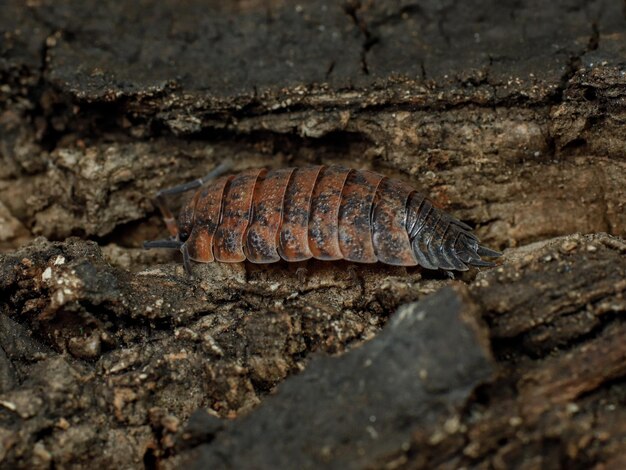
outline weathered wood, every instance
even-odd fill
[[[385,464],[396,451],[410,448],[411,434],[415,429],[430,429],[459,418],[459,411],[476,387],[491,378],[493,367],[486,329],[478,322],[475,308],[462,289],[444,288],[423,300],[400,308],[396,315],[376,338],[339,358],[319,358],[313,361],[303,373],[281,385],[279,392],[248,417],[235,422],[217,435],[211,444],[201,446],[189,456],[179,458],[172,468],[181,466],[185,460],[191,460],[191,468],[358,468]]]

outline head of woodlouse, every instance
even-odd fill
[[[185,242],[189,237],[193,228],[194,210],[194,204],[190,203],[184,204],[180,211],[178,218],[178,241]]]

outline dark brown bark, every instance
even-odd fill
[[[341,419],[340,407],[315,408],[315,390],[325,389],[320,375],[358,381],[360,372],[345,365],[393,336],[391,327],[379,333],[398,306],[436,294],[413,309],[455,295],[459,305],[441,308],[440,330],[465,315],[475,327],[467,342],[483,353],[490,373],[464,385],[451,385],[458,395],[428,420],[418,413],[406,420],[400,393],[379,404],[404,423],[386,430],[387,440],[357,456],[358,445],[346,444],[336,462],[356,467],[371,466],[510,468],[624,466],[626,358],[624,316],[626,209],[625,107],[626,91],[626,24],[623,1],[595,0],[457,2],[327,1],[156,2],[8,1],[0,4],[0,271],[0,466],[42,467],[175,465],[226,452],[245,460],[251,434],[260,450],[287,433],[295,447],[313,437],[305,429],[310,416]],[[507,249],[499,268],[449,279],[443,274],[388,267],[309,262],[304,281],[297,270],[302,264],[252,265],[195,265],[193,278],[186,277],[175,255],[140,250],[141,241],[165,235],[151,200],[156,189],[199,177],[226,157],[235,157],[236,168],[332,163],[371,169],[406,180],[475,228],[485,245]],[[278,421],[274,434],[255,432],[269,413],[292,405],[300,432],[290,432]],[[351,444],[361,439],[337,428],[326,435]],[[418,360],[446,361],[431,350],[419,352]],[[451,347],[444,333],[432,333],[433,344]],[[310,361],[312,351],[342,356]],[[287,445],[277,459],[295,459]],[[225,425],[224,418],[247,416]],[[247,463],[227,458],[223,465]],[[443,379],[455,384],[452,370]]]

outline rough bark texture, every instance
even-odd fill
[[[355,467],[624,468],[626,439],[625,245],[626,225],[626,6],[614,0],[423,1],[329,1],[251,0],[232,2],[6,0],[0,4],[0,311],[0,467],[42,468],[176,466],[234,452],[241,458],[265,455],[281,434],[291,439],[274,458],[285,459],[316,436],[306,432],[311,416],[337,431],[325,437],[345,443],[338,461]],[[304,280],[298,265],[196,265],[193,278],[186,277],[175,254],[139,250],[142,240],[162,237],[165,231],[150,199],[155,190],[200,176],[225,157],[235,157],[236,168],[331,163],[368,168],[411,182],[475,229],[486,245],[506,250],[500,267],[454,279],[416,269],[309,262]],[[433,322],[433,335],[401,345],[420,354],[414,359],[445,365],[451,338],[436,331],[458,320],[473,325],[466,347],[482,352],[488,373],[460,385],[452,368],[443,367],[441,378],[455,398],[447,402],[442,391],[430,417],[406,411],[406,386],[420,396],[423,377],[408,382],[383,364],[400,364],[389,350],[376,370],[403,384],[397,395],[358,407],[360,368],[349,367],[354,358],[368,357],[393,337],[393,325],[378,333],[399,306],[435,294],[421,302]],[[370,406],[385,408],[385,432],[362,455],[362,429],[347,434],[350,420],[370,411]],[[339,380],[337,400],[344,396],[356,410],[346,417],[335,404],[321,407],[311,398]],[[274,433],[258,432],[272,415],[296,417],[291,431],[284,419]],[[310,361],[314,352],[332,357]]]
[[[219,434],[212,444],[198,447],[194,468],[362,468],[387,461],[399,448],[410,449],[411,431],[416,428],[428,428],[447,418],[451,411],[462,406],[475,387],[491,378],[493,369],[487,333],[477,324],[475,312],[468,301],[451,288],[444,288],[424,300],[401,308],[385,330],[367,344],[338,358],[317,359],[300,375],[286,382],[277,395],[248,417],[241,419]]]

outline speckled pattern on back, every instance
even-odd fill
[[[417,192],[407,183],[366,170],[358,170],[337,166],[313,166],[272,170],[258,169],[248,170],[237,175],[218,178],[199,190],[181,213],[184,220],[178,220],[186,233],[192,232],[184,244],[192,260],[201,261],[272,263],[282,259],[291,262],[314,258],[322,260],[345,260],[363,263],[379,262],[400,266],[420,265],[429,269],[467,270],[469,265],[488,266],[493,264],[481,259],[481,254],[494,257],[497,253],[480,246],[470,227],[438,208],[427,198]]]

